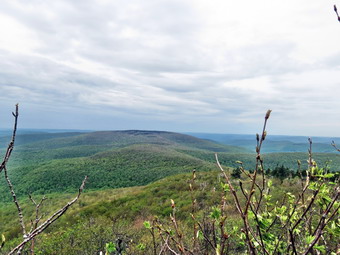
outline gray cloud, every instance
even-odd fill
[[[173,0],[123,1],[59,1],[45,2],[33,1],[4,1],[0,7],[0,21],[13,22],[4,33],[7,43],[0,45],[0,100],[4,107],[19,101],[33,117],[35,110],[42,108],[40,122],[69,127],[72,116],[77,116],[77,123],[72,123],[72,128],[115,128],[110,119],[120,119],[118,128],[143,128],[224,132],[252,132],[268,107],[276,112],[274,132],[279,133],[289,132],[298,134],[331,133],[338,134],[339,122],[334,123],[334,118],[340,106],[336,95],[340,92],[337,72],[340,64],[338,47],[340,36],[328,33],[338,24],[325,21],[328,14],[318,4],[304,8],[305,0],[298,4],[294,1],[289,1],[283,6],[279,5],[277,20],[264,7],[264,0],[254,5],[249,0],[246,6],[254,8],[251,12],[240,3],[223,2],[218,0],[210,1]],[[288,129],[287,118],[295,123],[302,122],[300,128]],[[332,127],[314,124],[311,115]],[[38,117],[34,117],[35,121],[25,119],[27,127],[36,125]],[[85,122],[88,117],[96,121]],[[269,3],[274,8],[276,3]],[[322,37],[322,42],[315,40]]]

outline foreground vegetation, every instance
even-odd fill
[[[156,251],[160,251],[162,243],[155,224],[162,224],[162,228],[174,231],[170,216],[173,212],[171,205],[171,199],[175,202],[176,221],[183,235],[184,241],[188,245],[192,242],[194,221],[190,215],[193,211],[192,197],[193,193],[196,200],[194,213],[197,220],[203,224],[206,233],[212,234],[216,230],[216,241],[220,241],[219,225],[223,216],[225,232],[228,236],[228,254],[240,254],[246,250],[242,235],[242,221],[239,217],[232,198],[221,184],[223,178],[218,171],[196,173],[196,181],[193,186],[194,194],[190,189],[189,185],[192,180],[192,173],[171,176],[143,187],[134,187],[130,188],[85,192],[79,202],[64,216],[37,239],[35,245],[35,254],[99,254],[99,250],[104,252],[106,244],[112,242],[116,244],[121,240],[125,248],[124,254],[154,254],[154,247],[152,235],[150,231],[154,231],[156,242]],[[270,198],[271,206],[280,205],[281,214],[272,211],[272,215],[278,215],[275,225],[279,227],[287,211],[283,211],[283,202],[293,196],[297,196],[302,184],[301,179],[297,177],[293,179],[280,180],[275,178],[269,178],[273,191]],[[2,229],[8,241],[4,246],[3,254],[7,254],[6,250],[15,245],[20,239],[20,229],[17,223],[17,219],[13,217],[14,207],[10,202],[2,207],[1,217],[2,221]],[[49,196],[41,210],[41,215],[46,215],[58,208],[71,198],[74,194],[55,194]],[[337,238],[339,234],[339,222],[333,221],[326,233],[333,238],[327,244],[326,250],[336,252]],[[202,246],[206,246],[208,254],[215,254],[215,252],[203,236],[203,232],[197,232],[198,239]],[[23,211],[33,219],[35,208],[27,198],[24,203]],[[238,185],[239,179],[232,178],[232,184]],[[269,219],[263,218],[264,225],[270,223]],[[150,222],[150,228],[145,227],[145,222]],[[237,193],[242,196],[241,190],[237,187]],[[246,175],[240,179],[246,181]],[[220,209],[223,204],[223,215]],[[310,190],[308,196],[313,195]]]

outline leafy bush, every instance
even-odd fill
[[[150,230],[155,241],[155,230],[158,234],[159,245],[154,242],[154,254],[157,254],[157,247],[160,252],[166,251],[172,254],[230,254],[237,254],[244,253],[253,255],[258,254],[326,254],[338,254],[337,241],[340,237],[338,211],[340,206],[339,199],[340,189],[338,183],[330,180],[335,177],[334,173],[329,173],[328,168],[319,168],[312,157],[312,142],[309,138],[310,144],[308,166],[305,177],[301,174],[301,179],[297,180],[301,184],[299,192],[285,192],[281,199],[272,200],[273,191],[277,188],[272,185],[272,181],[266,178],[264,164],[261,154],[261,148],[267,134],[266,127],[271,111],[269,110],[266,115],[262,135],[257,135],[256,160],[254,171],[250,172],[245,170],[240,162],[242,174],[245,180],[240,180],[238,188],[221,165],[216,154],[217,163],[225,179],[225,183],[221,184],[224,191],[220,203],[213,205],[209,217],[197,214],[197,203],[194,193],[194,188],[196,176],[194,171],[191,183],[189,184],[192,195],[192,232],[184,234],[184,230],[177,218],[177,207],[174,200],[171,200],[172,213],[170,215],[170,222],[164,223],[156,218],[152,225],[148,223],[146,227]],[[237,226],[236,222],[228,223],[228,204],[226,203],[228,194],[232,195],[234,202],[234,206],[240,217],[241,226]],[[290,173],[289,169],[282,166],[277,168],[271,173],[283,181]],[[233,172],[235,176],[237,172]]]

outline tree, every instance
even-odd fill
[[[273,177],[279,178],[281,181],[281,182],[285,179],[289,177],[291,174],[291,173],[290,169],[286,167],[282,164],[279,166],[278,164],[271,173]]]
[[[12,184],[9,177],[7,168],[7,164],[10,158],[13,151],[16,137],[17,127],[19,112],[19,108],[18,103],[15,108],[15,112],[11,112],[14,118],[14,123],[11,140],[8,146],[6,151],[2,162],[0,166],[0,174],[3,170],[4,174],[4,177],[6,181],[13,199],[13,203],[15,204],[17,211],[23,237],[22,241],[8,253],[8,255],[16,253],[17,254],[21,254],[24,248],[27,243],[31,242],[31,254],[34,255],[34,239],[39,235],[53,223],[61,217],[79,198],[85,186],[87,178],[86,175],[79,189],[77,196],[72,200],[68,202],[65,206],[58,210],[45,220],[43,223],[39,224],[41,218],[39,215],[39,209],[45,199],[45,197],[37,204],[30,194],[29,196],[31,201],[35,204],[36,208],[36,217],[34,221],[32,221],[31,228],[30,230],[27,230],[27,226],[25,223],[25,219],[21,208]],[[3,236],[2,240],[3,240],[0,248],[4,247],[5,237]]]
[[[242,171],[241,170],[239,166],[236,168],[234,168],[231,174],[232,177],[235,178],[240,178],[241,176]]]

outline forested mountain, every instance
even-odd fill
[[[276,135],[269,135],[266,140],[266,145],[263,149],[263,152],[269,153],[278,152],[307,152],[308,148],[308,137],[304,136],[298,136]],[[239,134],[220,134],[198,133],[187,133],[189,134],[202,139],[205,139],[224,144],[239,146],[255,152],[255,148],[254,143],[255,139],[255,135]],[[313,152],[332,153],[337,153],[331,145],[332,141],[340,143],[340,137],[312,137],[313,143]]]
[[[221,163],[226,166],[237,167],[236,161],[242,161],[246,169],[253,169],[255,162],[255,155],[248,150],[237,146],[220,144],[212,141],[201,139],[188,135],[170,132],[156,131],[126,130],[128,131],[106,131],[83,133],[74,132],[58,133],[33,133],[18,135],[14,152],[9,165],[9,173],[19,196],[31,193],[37,193],[66,192],[76,190],[85,174],[89,176],[87,189],[97,189],[114,188],[145,185],[170,175],[191,171],[195,169],[199,171],[208,171],[217,169],[214,154],[218,152]],[[265,167],[273,169],[280,164],[292,169],[297,169],[297,160],[303,161],[308,158],[306,153],[272,153],[264,155]],[[334,170],[340,163],[340,154],[315,154],[315,158],[320,165],[324,165],[328,162]],[[2,180],[0,199],[10,199],[5,183]],[[1,145],[4,149],[10,138],[6,136],[1,138]]]
[[[9,174],[18,191],[18,196],[33,193],[66,192],[76,190],[85,174],[89,176],[87,189],[96,189],[113,188],[144,185],[169,175],[196,170],[201,171],[208,171],[217,168],[213,162],[214,152],[227,153],[246,153],[246,149],[234,146],[223,145],[186,135],[176,133],[159,131],[146,131],[130,130],[128,131],[107,131],[84,133],[35,133],[18,135],[18,144],[9,163]],[[8,188],[4,184],[0,186],[2,199],[11,199],[8,193],[4,191]],[[197,157],[194,153],[204,153],[210,160]],[[2,140],[9,140],[9,137],[3,137]],[[3,151],[6,143],[2,141]]]

